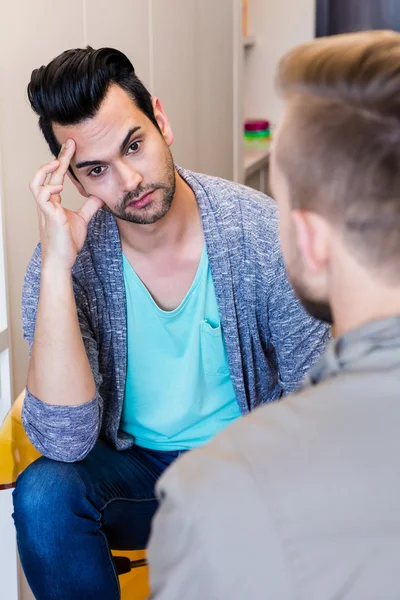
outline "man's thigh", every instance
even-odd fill
[[[42,457],[29,466],[18,478],[14,496],[16,523],[20,524],[20,533],[26,529],[35,529],[35,537],[40,536],[40,524],[47,523],[51,530],[57,530],[62,525],[68,532],[73,527],[86,529],[86,518],[92,522],[87,528],[87,533],[91,535],[97,532],[105,535],[112,549],[141,549],[146,547],[150,531],[151,521],[157,507],[154,488],[156,482],[166,468],[178,456],[179,452],[160,453],[135,447],[125,451],[118,451],[105,441],[99,441],[84,460],[74,463],[64,463]]]
[[[168,464],[158,461],[158,453],[154,453],[135,446],[128,450],[118,451],[107,442],[99,441],[85,459],[73,464],[86,487],[88,497],[95,503],[97,509],[101,509],[112,499],[123,498],[141,501],[145,500],[154,499],[154,485]],[[171,455],[171,463],[173,460],[173,453],[167,453]]]
[[[76,464],[80,477],[85,483],[88,500],[94,504],[101,516],[101,529],[106,536],[111,549],[140,549],[146,547],[150,531],[151,522],[158,505],[155,495],[155,484],[163,472],[179,454],[179,452],[161,453],[144,449],[134,446],[130,449],[125,451],[117,451],[108,443],[100,441],[84,460]]]

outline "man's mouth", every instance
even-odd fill
[[[142,208],[144,207],[151,202],[153,193],[156,191],[154,189],[145,193],[137,199],[133,199],[127,206],[128,209],[130,207],[135,208]]]

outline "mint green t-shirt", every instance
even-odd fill
[[[229,371],[227,356],[213,282],[206,249],[204,248],[195,278],[182,303],[173,312],[160,309],[125,257],[123,255],[123,269],[127,303],[127,374],[121,424],[121,429],[133,436],[137,445],[147,448],[163,451],[189,449],[203,444],[241,415],[236,399]]]

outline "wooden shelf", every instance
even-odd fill
[[[254,46],[256,42],[256,40],[255,36],[246,36],[244,37],[243,38],[243,46],[245,49],[250,48]]]
[[[267,165],[269,158],[270,151],[268,147],[267,149],[263,150],[253,150],[245,149],[244,154],[244,165],[245,177],[249,177],[254,173],[259,170],[265,165]]]

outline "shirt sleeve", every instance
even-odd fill
[[[103,404],[99,391],[102,380],[99,370],[97,342],[94,337],[87,317],[88,313],[85,294],[75,281],[74,288],[79,323],[84,344],[96,384],[96,396],[85,404],[61,406],[56,404],[45,403],[26,390],[22,414],[22,422],[29,439],[38,451],[45,456],[52,459],[65,462],[75,462],[83,459],[94,446],[98,438],[100,430]],[[22,297],[22,322],[24,337],[29,342],[29,354],[33,344],[40,287],[41,253],[39,244],[35,251],[28,267],[24,281]]]

